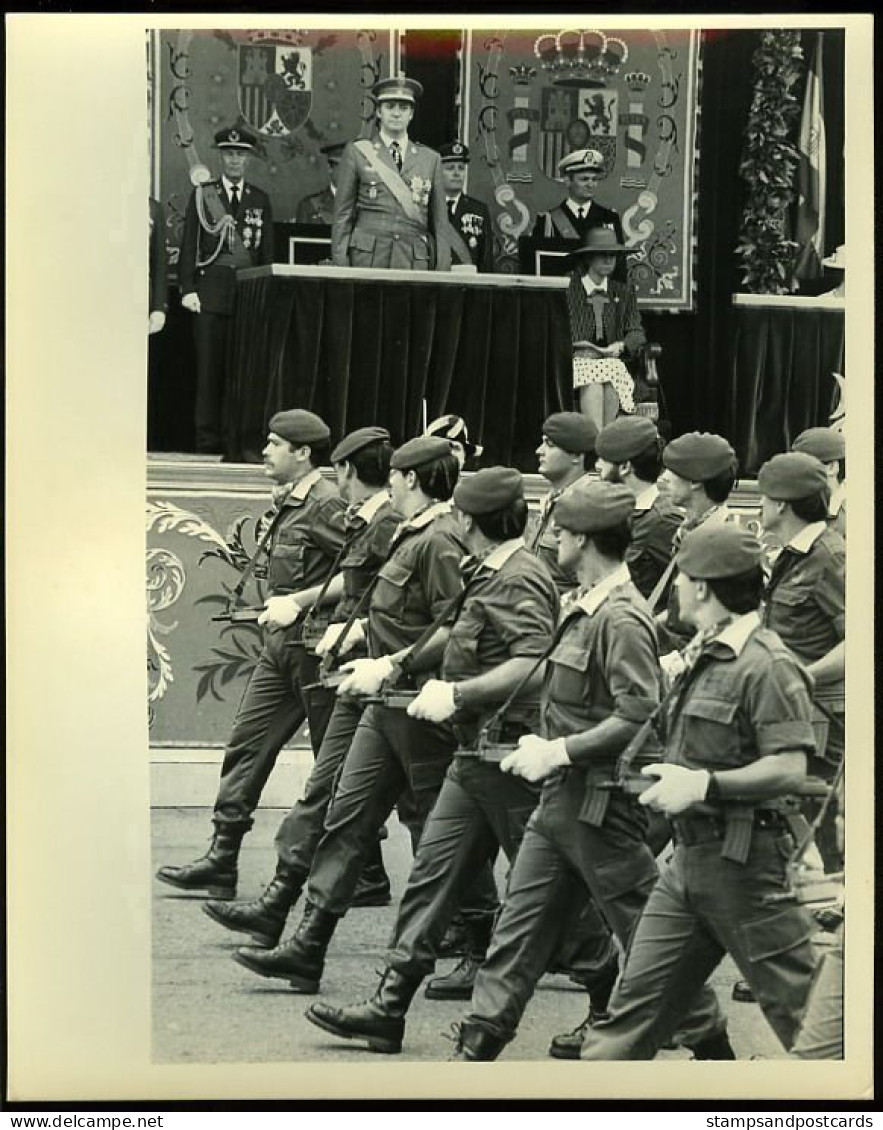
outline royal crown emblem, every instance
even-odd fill
[[[621,38],[605,35],[601,30],[584,30],[566,29],[554,34],[549,33],[538,37],[534,44],[534,54],[540,62],[542,70],[559,86],[604,86],[617,76],[628,58],[628,47]]]

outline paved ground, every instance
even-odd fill
[[[154,884],[153,941],[153,1044],[156,1063],[189,1063],[317,1061],[370,1062],[377,1058],[363,1047],[327,1036],[305,1020],[302,1014],[313,998],[296,995],[285,982],[260,979],[230,960],[232,950],[249,939],[227,932],[201,912],[200,899],[179,895],[158,882]],[[387,908],[357,909],[348,914],[335,934],[321,990],[325,1000],[347,1002],[365,999],[373,990],[394,919],[395,904]],[[545,1060],[550,1035],[576,1026],[585,1015],[585,995],[563,977],[544,978],[530,1005],[518,1037],[505,1054],[508,1059]],[[154,866],[191,860],[203,852],[211,829],[207,809],[153,809],[152,820]],[[757,1007],[729,1000],[736,969],[726,960],[712,980],[730,1017],[730,1036],[739,1058],[782,1056],[783,1052]],[[461,1002],[431,1002],[420,996],[416,999],[409,1015],[404,1054],[414,1061],[446,1060],[452,1046],[443,1037],[466,1008]],[[275,867],[271,841],[281,814],[277,809],[258,812],[256,827],[245,842],[240,865],[240,895],[258,894]],[[395,894],[401,895],[410,865],[410,843],[404,830],[392,819],[383,851]],[[662,1052],[660,1058],[687,1058],[687,1052]]]

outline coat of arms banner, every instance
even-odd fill
[[[579,30],[550,28],[509,32],[471,30],[467,35],[464,117],[471,156],[468,191],[492,205],[500,270],[517,271],[518,238],[530,234],[537,214],[559,205],[566,193],[564,181],[558,177],[557,164],[570,151],[591,146],[605,157],[595,199],[619,212],[630,253],[630,276],[643,307],[673,311],[691,310],[693,294],[693,230],[697,184],[697,123],[701,33],[696,30]]]

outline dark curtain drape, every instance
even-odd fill
[[[459,88],[459,61],[457,55],[463,45],[461,31],[418,29],[405,31],[402,53],[402,68],[405,74],[422,83],[425,93],[416,111],[410,133],[414,139],[436,149],[458,137],[458,117],[457,100]]]

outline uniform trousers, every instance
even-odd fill
[[[363,712],[343,766],[325,822],[325,831],[313,857],[308,889],[308,901],[337,916],[342,916],[349,905],[364,857],[393,808],[402,796],[408,797],[406,820],[415,854],[424,825],[436,799],[457,743],[450,728],[410,718],[405,711],[372,703]],[[463,909],[477,912],[481,908],[493,913],[498,905],[491,867],[485,866],[475,876]]]
[[[688,1004],[728,951],[784,1047],[790,1048],[807,997],[814,966],[812,920],[796,903],[769,903],[767,899],[785,892],[785,860],[794,840],[778,829],[754,829],[748,860],[743,864],[722,858],[720,838],[685,846],[679,843],[651,893],[628,950],[625,964],[608,1007],[609,1018],[588,1031],[581,1058],[591,1060],[651,1060],[675,1029]]]
[[[834,779],[845,752],[845,736],[844,713],[833,711],[830,720],[815,707],[813,721],[819,750],[824,751],[824,756],[809,756],[807,763],[807,773],[829,782]],[[836,799],[832,798],[815,833],[815,841],[823,861],[826,873],[842,872],[844,865],[844,857],[836,829],[836,820],[838,809]],[[814,798],[805,798],[801,805],[804,815],[812,823],[819,811],[823,802]]]
[[[425,828],[398,914],[388,965],[410,979],[419,980],[433,971],[438,947],[459,900],[479,869],[492,863],[500,847],[513,864],[530,818],[539,798],[539,790],[520,778],[504,773],[496,766],[457,756],[449,769]],[[571,967],[576,962],[589,983],[608,969],[616,954],[608,930],[591,907],[575,906],[573,915],[580,920],[577,952],[558,961]]]
[[[246,831],[253,826],[253,814],[280,751],[308,717],[302,687],[315,681],[319,660],[299,645],[291,645],[292,633],[285,629],[268,629],[265,634],[265,643],[239,706],[230,739],[225,751],[213,818],[217,827]],[[315,727],[311,724],[310,733],[315,750],[321,740],[322,718],[328,709],[316,698],[314,706]]]
[[[818,942],[821,952],[798,1033],[792,1048],[792,1056],[803,1059],[842,1059],[844,1054],[843,1011],[844,979],[844,928],[842,923],[834,935],[823,935]]]
[[[512,1039],[531,996],[567,928],[572,907],[586,887],[622,947],[626,948],[657,875],[656,863],[644,840],[645,817],[631,799],[613,791],[601,828],[580,819],[586,796],[585,776],[577,769],[558,770],[545,784],[539,806],[531,816],[509,880],[508,890],[488,954],[475,982],[471,1010],[466,1019],[504,1042]],[[712,990],[705,990],[680,1038],[688,1047],[722,1031],[725,1026]]]
[[[194,336],[197,368],[195,416],[196,450],[200,453],[223,453],[222,417],[232,322],[231,315],[209,312],[194,314]]]

